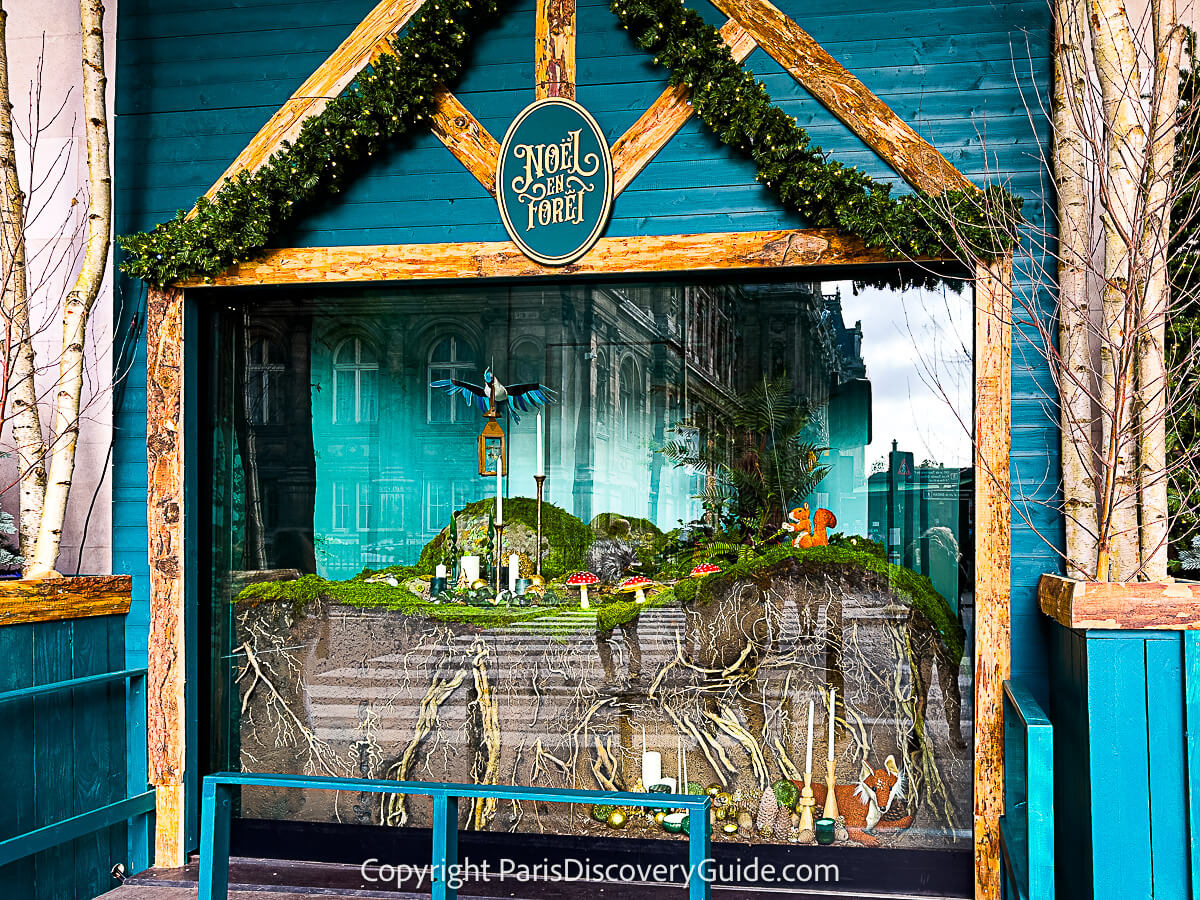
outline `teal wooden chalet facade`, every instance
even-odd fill
[[[978,897],[999,897],[1003,681],[1014,676],[1045,696],[1050,622],[1038,612],[1038,577],[1059,570],[1058,435],[1050,376],[1030,316],[1050,316],[1052,297],[1034,235],[1052,230],[1047,157],[1052,28],[1043,0],[685,1],[725,42],[705,47],[762,82],[771,104],[821,148],[808,182],[771,169],[769,152],[732,146],[700,92],[717,91],[734,118],[754,116],[752,82],[672,85],[677,19],[652,51],[639,3],[517,0],[476,26],[468,3],[440,0],[123,0],[119,8],[115,167],[117,234],[147,232],[208,195],[219,206],[224,179],[298,161],[315,116],[354,152],[319,160],[320,197],[246,195],[243,210],[274,203],[257,250],[242,251],[257,214],[199,210],[171,250],[118,250],[117,261],[148,278],[120,277],[116,334],[126,336],[113,472],[114,570],[134,575],[134,598],[124,637],[128,667],[147,666],[150,779],[158,794],[154,863],[175,866],[198,844],[199,777],[221,769],[398,778],[643,789],[660,780],[708,787],[736,812],[715,818],[718,840],[761,842],[798,860],[814,836],[775,807],[812,771],[825,804],[825,743],[842,844],[880,847],[875,867],[940,872]],[[502,138],[534,100],[571,99],[595,122],[612,162],[610,185],[588,182],[543,221],[583,216],[588,191],[612,191],[594,243],[564,265],[543,262],[512,242],[495,199]],[[976,258],[868,236],[875,207],[843,203],[825,219],[826,191],[850,191],[862,174],[893,185],[892,199],[1002,188],[1024,201],[1022,241]],[[246,821],[284,820],[302,838],[302,819],[372,828],[421,825],[425,811],[403,799],[319,800],[299,792],[273,805],[247,790],[240,803]],[[770,420],[755,453],[805,448],[803,459],[749,500],[718,456],[754,427],[734,414],[771,387],[788,394],[805,421]],[[484,369],[511,387],[501,477],[480,477],[475,441],[486,415],[435,384],[476,383]],[[421,83],[396,43],[418,23],[450,49],[468,38],[461,71],[405,110],[404,85]],[[711,557],[718,568],[764,564],[774,585],[749,602],[720,579],[689,579],[689,568]],[[588,841],[622,829],[665,838],[653,820],[593,811],[556,828]],[[464,828],[524,833],[533,817],[476,801]],[[568,575],[608,564],[600,549],[631,552],[589,607]],[[481,597],[508,577],[561,599],[559,606]],[[375,98],[414,118],[401,137],[375,141]],[[619,582],[642,571],[658,586],[643,612]],[[437,579],[462,573],[463,603],[438,602]],[[491,567],[498,489],[503,496],[504,557]],[[737,533],[754,552],[722,557],[717,537]],[[854,818],[855,789],[879,781],[882,792]],[[962,425],[935,410],[916,397],[947,397]],[[260,832],[247,825],[243,851],[266,854]],[[458,752],[470,753],[471,769],[437,768]],[[918,357],[930,350],[938,362],[923,383]],[[374,94],[376,77],[398,81],[396,95]],[[425,702],[446,724],[418,723]],[[894,690],[871,672],[897,672]]]

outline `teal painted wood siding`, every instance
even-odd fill
[[[126,798],[126,683],[117,682],[7,703],[2,710],[3,724],[0,728],[0,842]],[[0,626],[0,693],[122,669],[125,659],[123,617],[104,616],[67,621]],[[116,862],[130,867],[129,826],[121,823],[0,867],[0,895],[8,900],[73,900],[92,897],[117,885],[109,873]]]
[[[186,207],[215,180],[259,128],[374,5],[374,0],[242,0],[234,5],[223,0],[123,0],[119,8],[116,147],[118,231],[144,229]],[[1040,227],[1050,183],[1040,163],[1049,135],[1040,111],[1050,92],[1050,21],[1044,0],[782,0],[779,5],[978,184],[999,178],[1027,199],[1026,213]],[[505,236],[493,201],[441,144],[428,134],[413,138],[378,160],[342,193],[277,240],[282,246],[501,240]],[[725,148],[696,120],[689,122],[616,202],[609,236],[797,227],[804,224],[754,181],[752,164]],[[1045,629],[1034,597],[1039,573],[1059,570],[1058,557],[1043,538],[1060,542],[1060,523],[1044,504],[1055,497],[1059,454],[1046,364],[1019,312],[1013,363],[1013,482],[1015,491],[1012,625],[1014,672],[1039,681],[1045,670]],[[579,0],[578,99],[592,111],[610,138],[618,137],[663,90],[667,74],[629,40],[603,2]],[[130,664],[143,658],[148,620],[146,587],[144,357],[139,348],[118,416],[114,482],[114,569],[137,575],[130,624]],[[519,110],[533,99],[533,0],[518,0],[498,26],[479,38],[473,66],[453,90],[498,139]],[[884,164],[760,50],[747,60],[779,104],[793,114],[831,155],[896,182]],[[1042,259],[1018,261],[1016,287],[1041,317],[1049,316],[1051,297],[1034,291],[1030,272],[1042,269]],[[143,301],[144,288],[120,281],[122,329]],[[705,2],[694,6],[716,24],[723,18]]]

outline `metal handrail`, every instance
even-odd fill
[[[457,900],[457,891],[448,875],[448,866],[457,865],[458,841],[458,798],[489,798],[568,803],[578,802],[687,810],[689,814],[688,843],[688,900],[710,900],[709,882],[701,873],[710,853],[712,827],[709,812],[712,803],[710,796],[660,793],[640,793],[500,785],[396,781],[373,779],[242,773],[217,773],[203,778],[202,798],[199,900],[228,900],[229,842],[232,808],[232,789],[236,786],[325,789],[385,794],[412,794],[432,797],[433,804],[431,888],[433,900]]]
[[[155,790],[149,789],[126,797],[103,806],[39,828],[0,841],[0,866],[28,857],[34,854],[153,811],[155,807]],[[134,681],[146,679],[148,669],[136,668],[64,680],[0,693],[0,704],[63,692],[72,689],[116,682],[129,682],[132,689]]]
[[[1049,718],[1030,691],[1014,681],[1004,681],[1004,700],[1005,814],[1000,819],[1000,835],[1002,878],[1005,896],[1024,899],[1055,900],[1053,779],[1053,728]]]
[[[87,676],[14,690],[0,693],[0,704],[17,700],[60,692],[74,688],[139,678],[144,678],[147,674],[147,668],[138,668]]]

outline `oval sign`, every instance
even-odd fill
[[[546,265],[561,266],[580,258],[594,245],[603,232],[611,210],[614,183],[611,156],[604,135],[591,115],[576,102],[563,98],[549,98],[532,103],[519,114],[509,128],[501,145],[497,171],[497,198],[503,223],[510,237],[529,258]]]

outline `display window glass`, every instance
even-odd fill
[[[722,281],[587,281],[247,292],[201,307],[200,404],[203,616],[210,642],[206,679],[209,769],[714,794],[714,840],[755,844],[832,843],[880,848],[970,848],[972,830],[973,304],[969,288],[946,282],[903,291],[845,283],[726,278]],[[678,839],[680,822],[634,808],[560,807],[481,800],[463,805],[466,829]],[[417,797],[244,791],[242,816],[391,826],[429,825],[429,800]]]

